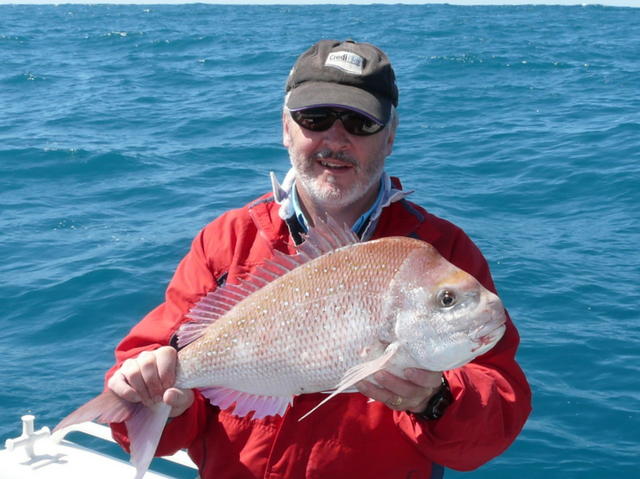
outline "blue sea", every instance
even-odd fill
[[[101,389],[103,373],[112,363],[115,344],[149,310],[158,304],[176,265],[200,228],[225,210],[245,204],[268,189],[270,169],[282,177],[289,165],[281,140],[280,116],[285,79],[298,54],[321,37],[375,42],[388,53],[395,67],[400,90],[400,126],[388,169],[414,191],[413,200],[464,228],[487,256],[500,293],[523,337],[518,356],[534,390],[534,410],[517,442],[502,455],[471,474],[447,470],[446,477],[542,479],[638,478],[640,467],[640,8],[525,6],[465,7],[442,5],[402,6],[225,6],[203,5],[163,6],[18,6],[0,5],[0,440],[20,435],[20,415],[33,412],[38,426],[50,426]]]

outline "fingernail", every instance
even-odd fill
[[[369,390],[369,382],[364,380],[357,383],[357,388],[360,390]]]
[[[379,371],[374,374],[374,378],[378,380],[384,380],[387,376],[388,373],[385,371]]]

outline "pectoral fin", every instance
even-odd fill
[[[355,366],[348,370],[331,394],[298,420],[300,421],[309,415],[336,395],[343,392],[352,387],[358,382],[379,371],[384,369],[388,362],[398,349],[399,343],[395,342],[388,345],[385,351],[381,356],[369,361]]]

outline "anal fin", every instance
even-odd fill
[[[278,415],[283,416],[288,407],[293,401],[293,396],[271,396],[255,395],[227,388],[219,387],[213,387],[200,389],[201,393],[214,405],[219,407],[222,411],[236,403],[232,412],[237,416],[244,417],[250,412],[254,411],[253,419],[259,419],[269,416]]]

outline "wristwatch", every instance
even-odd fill
[[[419,413],[412,413],[417,417],[421,419],[430,420],[440,419],[447,408],[453,401],[453,397],[446,379],[443,374],[441,385],[429,400],[425,409],[425,410]]]

